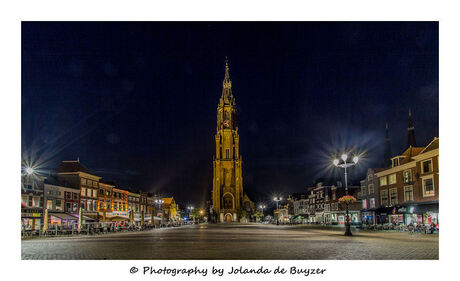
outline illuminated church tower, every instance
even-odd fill
[[[239,153],[239,141],[236,106],[236,103],[232,93],[231,83],[229,75],[229,69],[228,62],[226,59],[225,72],[222,94],[217,109],[217,132],[215,136],[216,148],[216,152],[213,163],[213,190],[212,194],[213,210],[217,216],[217,220],[221,222],[232,222],[240,221],[243,203],[242,168],[242,158]]]

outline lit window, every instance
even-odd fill
[[[393,175],[389,175],[388,180],[390,185],[393,184],[397,183],[396,182],[396,174],[391,174]]]
[[[381,196],[381,201],[380,199],[381,203],[380,201],[381,205],[382,205],[386,206],[388,203],[388,191],[386,190],[381,190],[380,194]]]
[[[413,187],[411,186],[405,186],[404,189],[404,197],[405,201],[413,201]]]
[[[22,203],[26,205],[27,207],[29,204],[29,196],[25,195],[22,195],[21,197]]]
[[[391,190],[390,188],[390,205],[396,205],[398,202],[397,194],[397,190],[396,188],[392,188]]]
[[[40,197],[33,197],[33,207],[40,207]]]
[[[433,178],[423,179],[423,196],[425,197],[434,196],[435,194],[433,180]]]
[[[362,207],[363,209],[367,209],[367,201],[368,200],[364,199],[362,201]]]
[[[47,200],[47,203],[46,208],[49,209],[53,209],[53,201],[51,200]]]
[[[387,185],[387,177],[385,176],[381,177],[379,179],[380,186],[384,186]]]
[[[406,185],[407,184],[412,182],[412,177],[411,170],[405,170],[403,173],[403,181]]]

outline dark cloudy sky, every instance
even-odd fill
[[[302,192],[315,178],[336,176],[338,172],[327,168],[333,154],[345,149],[365,153],[362,163],[351,174],[356,182],[368,167],[379,167],[383,159],[383,147],[386,121],[389,125],[393,154],[401,153],[407,145],[408,108],[412,108],[418,145],[425,145],[438,134],[438,23],[390,23],[160,23],[43,23],[23,22],[22,29],[22,156],[36,159],[43,169],[53,169],[63,160],[73,160],[77,158],[95,173],[124,186],[174,196],[180,204],[202,204],[211,187],[217,102],[221,94],[225,55],[229,57],[231,78],[239,114],[240,150],[243,157],[244,189],[256,203],[270,198],[275,193],[285,196],[293,192]]]

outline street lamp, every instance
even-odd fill
[[[278,202],[282,200],[282,197],[274,197],[274,199],[273,199],[276,203],[276,208],[278,211]],[[279,225],[279,213],[277,216],[277,225]]]
[[[334,166],[338,167],[339,168],[343,168],[344,170],[345,190],[345,194],[348,195],[347,174],[347,168],[349,168],[357,164],[359,160],[359,156],[354,156],[353,158],[353,162],[347,162],[348,156],[347,154],[342,154],[340,159],[344,160],[342,164],[338,159],[334,159],[333,162]],[[348,201],[346,204],[346,220],[345,224],[346,228],[344,235],[347,236],[352,236],[351,229],[350,230],[349,212]]]
[[[264,218],[264,210],[266,206],[264,205],[260,205],[259,208],[262,209],[262,215]]]
[[[161,199],[157,199],[153,202],[155,202],[154,206],[156,203],[158,205],[158,209],[161,209],[161,207],[164,202],[165,201]],[[163,222],[164,216],[162,213],[161,221]],[[154,221],[154,216],[153,214],[152,219],[153,223]],[[154,207],[154,214],[157,213],[155,211],[155,205]],[[160,226],[161,228],[161,223]]]
[[[189,211],[189,216],[191,216],[191,212],[193,211],[194,207],[192,206],[188,206],[187,208]],[[195,218],[193,215],[193,221],[195,224]]]

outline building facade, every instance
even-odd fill
[[[21,175],[21,225],[24,230],[40,231],[43,220],[44,192],[44,180],[36,176],[30,175]]]
[[[438,224],[439,202],[439,168],[438,164],[439,154],[439,138],[434,138],[426,147],[410,147],[402,154],[392,158],[392,167],[376,173],[379,181],[380,208],[379,213],[380,218],[379,223],[410,224]]]
[[[368,224],[376,224],[376,209],[380,206],[379,193],[379,182],[377,177],[374,173],[384,170],[383,168],[368,168],[365,179],[361,180],[361,188],[360,192],[359,197],[362,203],[362,222]]]
[[[78,160],[74,161],[62,161],[57,170],[57,176],[59,180],[70,184],[72,188],[80,189],[80,206],[82,210],[82,214],[85,215],[85,220],[96,220],[98,216],[98,189],[100,177],[95,175]]]
[[[78,211],[78,199],[80,191],[78,189],[72,188],[67,184],[58,180],[53,176],[49,176],[44,181],[44,209],[48,211],[49,220],[48,221],[50,225],[67,226],[71,226],[76,224]]]
[[[237,118],[236,103],[235,99],[232,93],[232,84],[229,75],[229,71],[228,62],[226,62],[222,93],[217,110],[217,131],[215,138],[216,149],[213,164],[213,182],[212,199],[214,212],[219,222],[235,222],[240,220],[242,208],[243,195],[242,158],[239,152],[239,139]]]

